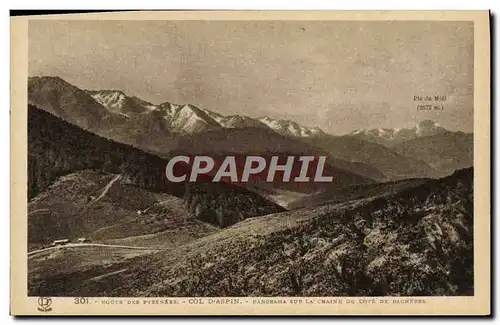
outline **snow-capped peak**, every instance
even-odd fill
[[[352,131],[349,135],[358,137],[370,141],[386,145],[391,145],[416,138],[421,137],[430,136],[446,132],[447,130],[432,120],[425,120],[418,123],[413,128],[388,128],[366,129],[360,129]]]
[[[316,127],[307,127],[299,124],[293,121],[274,119],[270,117],[266,116],[259,118],[253,118],[243,115],[230,115],[226,116],[206,109],[202,110],[191,104],[175,104],[167,102],[159,105],[155,105],[133,96],[131,98],[121,91],[117,90],[87,90],[93,99],[106,108],[110,112],[127,117],[132,117],[138,114],[150,114],[161,117],[172,131],[183,133],[191,133],[224,128],[259,128],[270,129],[280,134],[295,137],[309,137],[324,134],[322,130]]]
[[[185,133],[191,133],[220,128],[220,125],[211,117],[206,113],[193,105],[187,104],[180,105],[169,103],[160,104],[160,108],[164,111],[164,118],[170,125],[173,131]]]
[[[211,110],[204,109],[203,111],[209,116],[219,123],[220,125],[225,127],[224,123],[225,119],[226,118],[222,115],[218,113],[210,111]]]
[[[259,122],[260,121],[276,132],[284,135],[296,137],[310,137],[323,134],[324,132],[320,128],[314,127],[307,127],[299,124],[293,121],[285,120],[273,119],[267,116],[259,118]]]
[[[93,99],[106,108],[110,112],[126,116],[128,116],[131,114],[137,114],[148,113],[152,111],[157,110],[157,106],[150,103],[142,100],[135,96],[129,97],[121,91],[117,90],[87,90],[87,93],[89,93]]]
[[[415,131],[417,135],[422,136],[432,135],[436,133],[442,132],[444,129],[437,123],[431,120],[425,120],[418,123],[415,128]]]
[[[123,106],[126,100],[126,96],[123,92],[114,90],[102,90],[100,91],[89,91],[90,95],[99,103],[109,110],[111,111],[118,112],[122,111]]]

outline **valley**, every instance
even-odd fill
[[[264,116],[225,115],[190,104],[151,103],[117,90],[84,90],[57,77],[31,77],[28,82],[28,289],[31,296],[194,296],[394,296],[473,295],[473,134],[449,131],[431,121],[423,121],[409,129],[364,129],[341,135],[330,134],[316,127],[308,127],[293,121]],[[194,169],[190,165],[176,164],[176,175],[187,175],[185,180],[173,181],[164,174],[169,161],[180,155],[204,155],[212,157],[217,167],[228,156],[234,157],[239,180],[247,156],[259,156],[265,161],[303,156],[325,157],[324,176],[331,176],[332,182],[285,182],[280,175],[271,182],[257,173],[246,182],[234,182],[230,179],[214,182],[215,172],[199,173],[196,183],[188,180]],[[299,171],[301,167],[295,160],[291,170]],[[69,241],[59,246],[53,242]]]
[[[248,219],[227,228],[218,230],[190,242],[153,252],[95,265],[76,259],[82,266],[78,272],[54,268],[61,256],[53,256],[43,262],[39,259],[30,259],[30,295],[113,296],[363,296],[399,295],[404,296],[453,295],[473,295],[472,240],[472,169],[458,171],[444,179],[426,181],[391,195],[373,196],[342,203],[328,204],[309,209],[301,209]],[[59,254],[74,254],[71,250],[63,249]]]

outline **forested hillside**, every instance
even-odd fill
[[[203,296],[207,297],[238,296],[444,296],[474,295],[473,228],[473,169],[459,170],[445,179],[431,180],[393,195],[387,195],[337,204],[329,204],[314,208],[290,211],[247,220],[169,251],[136,258],[106,267],[100,266],[74,276],[65,272],[40,274],[31,279],[33,295],[53,295],[148,296]],[[102,274],[115,274],[112,277],[95,278]]]
[[[170,183],[165,176],[165,168],[167,160],[144,152],[131,146],[111,141],[81,129],[33,106],[28,107],[28,195],[30,199],[42,192],[59,177],[79,170],[92,169],[117,174],[121,174],[125,182],[153,192],[162,192],[182,198],[188,192],[187,208],[197,217],[204,219],[208,210],[215,215],[207,220],[213,222],[218,226],[226,226],[249,217],[282,211],[284,209],[253,192],[225,183],[212,183],[210,179],[205,179],[206,184],[182,183]]]

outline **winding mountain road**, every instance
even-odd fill
[[[78,244],[74,243],[76,244],[68,244],[48,247],[28,252],[28,256],[36,255],[36,254],[47,251],[56,249],[67,248],[91,247],[103,247],[120,248],[126,249],[149,250],[160,250],[156,248],[146,247],[119,245],[100,244],[92,243],[84,243]]]
[[[102,192],[99,197],[98,197],[88,204],[89,205],[90,205],[98,201],[107,194],[107,193],[113,184],[123,176],[119,174],[110,181],[104,188]]]

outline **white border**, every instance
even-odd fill
[[[141,2],[126,0],[118,1],[114,3],[97,0],[76,1],[46,0],[42,2],[18,0],[19,1],[6,1],[1,4],[4,14],[0,33],[2,42],[5,46],[2,57],[2,94],[1,98],[3,102],[0,121],[0,140],[5,158],[0,160],[0,178],[1,182],[0,205],[4,212],[1,220],[4,233],[1,237],[2,256],[4,263],[1,272],[4,290],[0,296],[0,302],[2,318],[2,324],[13,322],[13,318],[8,316],[9,302],[9,268],[6,262],[9,258],[9,215],[10,169],[8,156],[10,151],[9,130],[9,85],[10,81],[9,60],[9,16],[5,14],[9,8],[24,9],[52,9],[56,8],[75,9],[125,9],[129,8],[138,9],[137,5],[149,9],[250,9],[300,9],[304,10],[325,9],[335,9],[339,10],[348,9],[356,10],[369,9],[470,9],[492,9],[498,16],[500,0],[476,0],[467,2],[449,1],[423,0],[414,3],[397,1],[359,1],[353,0],[341,2],[310,0],[299,3],[293,3],[289,1],[255,0],[227,1],[216,0],[208,2],[198,0],[164,1],[141,0]],[[420,319],[430,324],[445,323],[451,323],[452,320],[436,319]],[[102,324],[106,321],[123,322],[123,319],[92,319],[93,324]],[[163,322],[166,319],[135,319],[129,323],[141,323],[146,321]],[[275,323],[274,319],[254,319],[253,321],[260,324]],[[57,321],[62,324],[80,322],[83,319],[65,319]],[[361,324],[369,320],[367,319],[359,319],[348,323]],[[492,73],[495,79],[494,86],[498,89],[496,68]],[[498,43],[499,35],[495,33],[492,49]],[[499,234],[500,222],[496,221],[495,235]],[[500,195],[497,191],[494,198],[495,202],[500,202]],[[482,320],[466,319],[467,323],[477,323]],[[500,116],[496,114],[495,123],[498,127]],[[498,144],[497,130],[492,135]],[[168,319],[172,324],[182,320]],[[499,253],[497,248],[495,256],[497,262]],[[199,321],[191,319],[187,323]],[[218,322],[222,319],[213,319],[212,321]],[[379,319],[379,321],[391,321],[387,319]],[[499,180],[495,177],[495,186]],[[302,319],[303,323],[310,320]],[[392,319],[397,322],[401,319]],[[498,297],[493,300],[498,302]],[[498,310],[496,305],[493,310]]]

